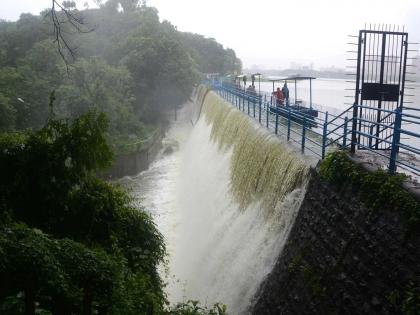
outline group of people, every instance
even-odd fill
[[[289,90],[287,84],[287,82],[285,82],[282,88],[277,87],[276,91],[272,91],[272,95],[275,100],[275,103],[279,106],[285,105],[288,106],[289,104]],[[256,96],[257,94],[255,87],[255,78],[253,74],[251,77],[252,84],[247,87],[246,92],[247,94],[252,96]],[[234,79],[234,84],[236,88],[241,89],[240,81],[238,77]],[[247,79],[246,76],[242,76],[242,80],[245,87]]]
[[[256,96],[257,94],[256,90],[254,85],[249,85],[247,89],[246,88],[246,93],[252,96]]]
[[[246,92],[247,94],[252,96],[256,96],[257,94],[255,87],[255,77],[253,74],[251,77],[251,85],[250,85],[246,88]],[[241,86],[239,77],[236,77],[234,80],[234,84],[237,89],[241,89]],[[247,77],[245,76],[242,77],[243,85],[245,88],[247,81]]]
[[[278,86],[277,89],[277,90],[272,92],[273,97],[276,101],[277,106],[285,105],[285,103],[287,107],[289,104],[289,90],[287,86],[287,82],[285,82],[281,90]]]

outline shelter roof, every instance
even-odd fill
[[[266,79],[273,82],[280,81],[294,81],[307,80],[311,80],[316,79],[316,77],[306,76],[291,76],[287,77],[273,76],[267,76]]]

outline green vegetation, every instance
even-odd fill
[[[420,309],[420,287],[418,282],[410,281],[405,287],[403,291],[393,290],[387,297],[388,302],[397,308],[405,315],[417,315]]]
[[[164,307],[163,285],[156,268],[163,261],[165,254],[163,239],[148,214],[131,206],[129,196],[121,189],[96,178],[96,172],[110,164],[112,154],[104,136],[108,124],[104,114],[89,112],[72,121],[52,118],[41,130],[24,134],[5,134],[0,137],[0,215],[1,219],[0,238],[0,249],[2,259],[0,265],[1,284],[0,293],[1,308],[9,313],[18,312],[25,304],[25,314],[33,314],[36,310],[45,309],[54,314],[67,314],[76,313],[91,314],[93,310],[104,313],[127,314],[142,314],[153,306],[158,310]]]
[[[94,31],[86,33],[76,33],[69,23],[62,23],[62,30],[70,47],[77,47],[75,60],[69,59],[68,50],[63,56],[70,64],[65,64],[53,41],[47,11],[41,16],[23,14],[17,22],[0,22],[0,314],[143,314],[166,315],[225,315],[227,307],[217,304],[209,309],[192,300],[170,307],[164,292],[165,285],[158,272],[158,266],[164,263],[166,253],[163,238],[146,210],[134,208],[132,200],[123,189],[98,179],[96,174],[111,165],[114,151],[121,152],[139,148],[152,137],[166,120],[166,114],[190,98],[193,86],[202,78],[200,72],[226,72],[240,69],[240,62],[232,50],[225,49],[214,40],[197,35],[178,32],[168,21],[160,22],[156,10],[134,1],[109,0],[96,9],[75,11],[73,1],[66,1],[65,6],[84,21]],[[124,11],[118,10],[120,3]]]
[[[202,73],[211,72],[227,73],[240,70],[241,64],[233,50],[224,48],[213,39],[204,38],[200,35],[180,32],[167,21],[160,22],[157,10],[134,1],[109,0],[96,9],[76,11],[70,0],[65,6],[84,21],[84,29],[93,31],[85,33],[77,33],[70,23],[62,23],[62,33],[70,48],[74,48],[74,60],[63,50],[64,56],[69,63],[68,70],[53,41],[51,21],[47,9],[40,17],[24,13],[17,22],[0,21],[0,131],[39,129],[44,125],[48,116],[48,96],[55,90],[56,102],[56,115],[72,119],[92,109],[106,113],[110,123],[107,138],[115,147],[148,138],[166,119],[165,113],[170,112],[188,99],[194,85],[198,83]],[[124,11],[118,10],[120,3]]]
[[[191,301],[191,300],[184,303],[180,303],[175,306],[169,311],[168,315],[227,315],[227,311],[226,306],[221,304],[217,303],[210,309],[206,307],[201,307],[198,301]]]
[[[289,264],[287,269],[290,274],[297,276],[301,276],[303,282],[308,289],[313,297],[324,297],[326,294],[327,288],[323,286],[323,280],[320,274],[315,271],[313,267],[302,261],[302,256],[296,254],[291,260]]]
[[[373,172],[366,171],[361,166],[357,165],[350,160],[345,152],[340,151],[329,154],[320,166],[320,173],[323,178],[340,188],[350,185],[353,190],[361,195],[362,199],[368,207],[376,211],[383,210],[397,211],[401,214],[408,232],[416,233],[420,221],[420,204],[414,197],[414,196],[405,190],[402,184],[406,177],[402,174],[390,176],[385,170],[380,170]]]

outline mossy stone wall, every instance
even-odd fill
[[[399,180],[389,179],[383,174],[366,174],[358,166],[347,164],[347,176],[324,163],[321,167],[321,175],[313,169],[305,198],[288,240],[273,270],[262,284],[250,312],[255,315],[274,314],[352,314],[420,314],[420,252],[418,226],[413,220],[415,209],[406,205],[413,201],[400,190],[395,196],[390,194],[383,185],[401,185]],[[382,180],[382,184],[366,183],[368,178]],[[377,189],[381,190],[383,195],[378,195]],[[396,196],[402,199],[394,200]],[[415,203],[411,207],[418,207]]]

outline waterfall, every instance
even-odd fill
[[[178,142],[178,150],[169,155],[165,155],[153,164],[149,170],[139,175],[136,186],[141,194],[143,188],[144,205],[156,214],[156,222],[165,236],[169,253],[166,276],[168,296],[171,302],[193,299],[208,305],[218,302],[227,303],[229,315],[245,314],[262,280],[271,270],[286,240],[304,195],[308,168],[300,156],[276,137],[270,134],[232,106],[227,104],[213,92],[208,93],[205,87],[199,87],[196,93],[195,118],[187,115],[183,122],[181,118],[168,134],[167,143]],[[153,181],[146,185],[144,181]]]
[[[211,139],[219,144],[219,150],[225,152],[232,147],[232,152],[230,172],[230,191],[242,209],[246,208],[253,202],[262,201],[262,211],[273,212],[279,203],[296,188],[301,186],[308,170],[305,163],[291,150],[270,134],[252,124],[250,119],[234,108],[226,105],[222,99],[215,94],[211,94],[206,99],[204,106],[205,114],[207,123],[212,126]]]
[[[198,90],[197,105],[201,114],[182,150],[177,196],[178,222],[176,228],[176,243],[170,259],[170,272],[179,282],[170,283],[168,288],[171,298],[175,301],[184,299],[197,299],[210,305],[219,301],[227,304],[230,315],[244,313],[263,278],[270,272],[290,230],[304,194],[304,186],[308,171],[306,164],[300,157],[278,139],[254,124],[242,113],[224,102],[220,97],[211,92],[203,99],[206,89]]]

